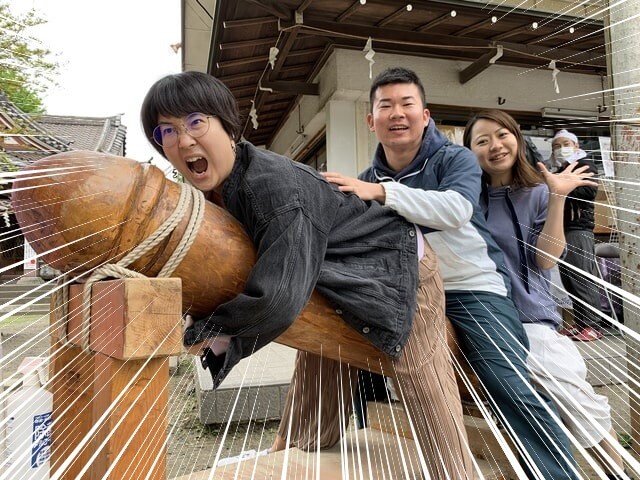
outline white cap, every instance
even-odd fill
[[[577,136],[574,134],[565,129],[562,129],[557,132],[556,133],[552,139],[552,142],[558,139],[563,138],[568,139],[572,141],[573,141],[578,147],[579,143]]]

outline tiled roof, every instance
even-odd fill
[[[59,152],[75,150],[87,150],[108,153],[125,157],[126,127],[122,124],[120,115],[109,117],[88,117],[41,115],[27,115],[9,101],[4,92],[0,91],[0,133],[5,133],[0,139],[0,153],[7,158],[10,163],[0,167],[0,171],[13,170],[11,164],[20,169],[40,159]],[[0,217],[10,211],[10,204],[6,196],[0,193]]]
[[[90,150],[124,156],[125,152],[126,126],[122,125],[120,115],[109,117],[86,117],[68,116],[42,115],[37,117],[37,122],[45,129],[59,138],[69,141],[73,150]]]
[[[77,150],[87,150],[103,152],[121,156],[125,156],[126,142],[126,126],[122,125],[121,116],[117,115],[110,117],[87,117],[47,115],[27,115],[8,100],[4,93],[0,90],[0,132],[4,128],[28,133],[20,134],[10,137],[12,141],[5,140],[5,152],[13,163],[20,168],[42,158],[62,151]]]

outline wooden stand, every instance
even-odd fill
[[[52,358],[50,371],[53,405],[51,472],[59,474],[61,479],[104,479],[146,478],[161,480],[166,479],[166,441],[168,386],[168,356],[181,353],[181,283],[179,279],[147,278],[106,281],[94,284],[92,291],[92,321],[90,335],[91,354],[80,349],[79,327],[81,322],[82,285],[71,285],[69,307],[70,316],[68,337],[73,346],[64,346],[58,329],[61,313],[53,308],[51,316]]]

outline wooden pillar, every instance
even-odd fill
[[[640,232],[640,198],[637,194],[637,182],[640,177],[640,110],[638,106],[637,99],[640,94],[640,73],[637,68],[640,63],[640,28],[637,18],[640,14],[640,0],[630,0],[608,9],[608,40],[606,44],[609,75],[613,98],[611,124],[613,158],[616,179],[636,184],[616,183],[616,195],[618,226],[620,234],[620,256],[622,271],[622,288],[637,298],[640,294],[640,259],[638,251]],[[632,393],[630,397],[630,408],[632,444],[636,452],[640,454],[640,403],[636,398],[640,391],[629,382]],[[640,343],[627,335],[627,365],[633,380],[640,381]],[[635,308],[624,300],[624,324],[636,332],[640,332],[640,316]]]
[[[137,278],[97,282],[92,289],[90,353],[80,349],[80,337],[82,285],[71,285],[69,305],[69,340],[74,345],[64,345],[58,328],[61,312],[52,308],[51,329],[53,358],[51,364],[53,411],[51,471],[52,478],[93,480],[102,479],[144,478],[166,480],[166,440],[168,389],[168,356],[180,354],[181,348],[181,280],[172,278]]]

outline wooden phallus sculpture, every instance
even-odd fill
[[[158,168],[129,159],[95,152],[74,151],[54,155],[38,161],[25,169],[14,183],[12,204],[16,217],[27,240],[49,265],[74,276],[92,269],[104,263],[114,263],[154,232],[174,211],[180,195],[180,185],[167,179]],[[191,248],[172,276],[182,278],[183,310],[195,316],[205,315],[240,292],[255,261],[255,251],[242,226],[228,213],[210,202],[206,202],[204,218]],[[389,373],[391,369],[388,359],[340,318],[321,295],[314,293],[309,303],[298,319],[277,341],[297,349],[316,353],[372,371]],[[151,277],[156,276],[171,255],[187,227],[189,215],[185,215],[172,233],[157,246],[131,264],[129,268]],[[452,328],[448,328],[450,348],[459,355]]]

